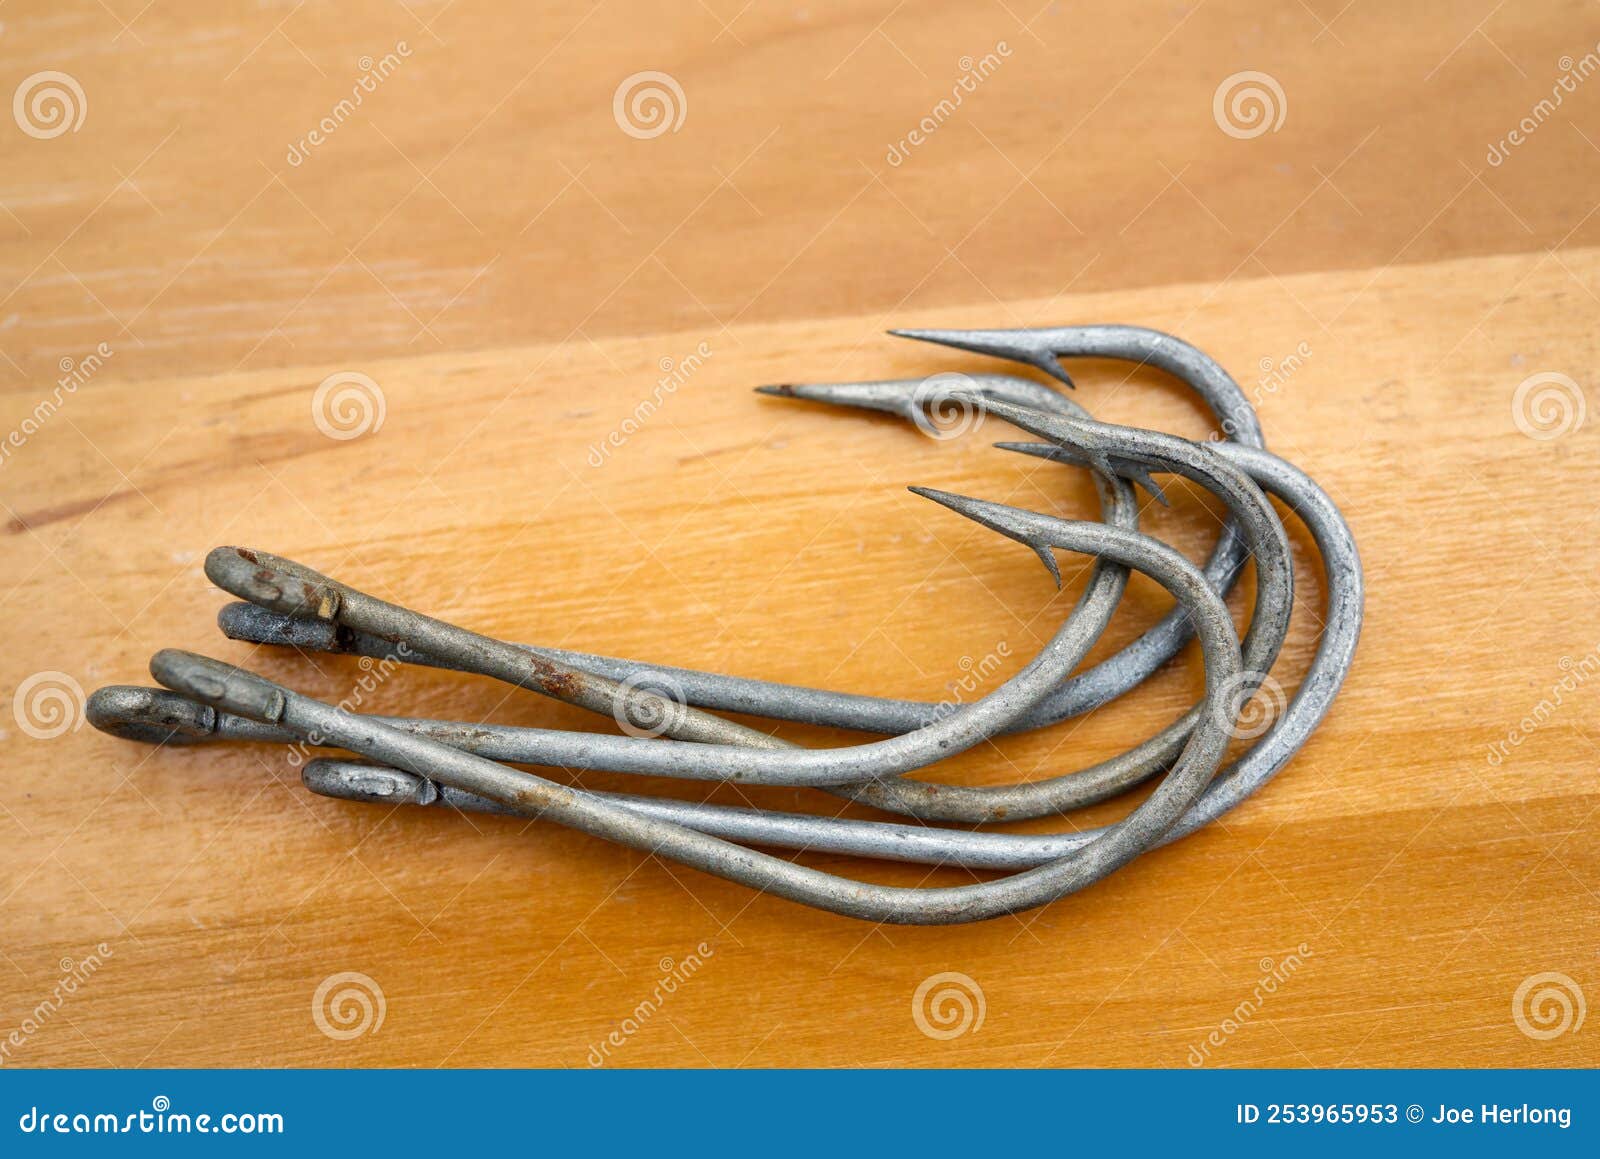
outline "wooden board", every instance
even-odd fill
[[[1600,1052],[1593,1024],[1543,1038],[1524,984],[1551,973],[1575,1009],[1600,992],[1600,860],[1596,856],[1597,565],[1595,390],[1600,93],[1581,84],[1496,166],[1484,156],[1600,38],[1581,6],[1153,5],[1098,18],[1068,8],[698,5],[666,15],[555,3],[518,16],[467,1],[451,5],[7,7],[4,79],[60,70],[84,90],[83,125],[54,139],[1,131],[0,429],[14,433],[0,468],[0,692],[145,681],[148,655],[164,645],[208,651],[330,700],[348,694],[361,668],[222,641],[200,561],[219,542],[273,549],[372,591],[500,636],[858,691],[941,699],[974,670],[1015,671],[1069,611],[1085,572],[1073,559],[1058,595],[1030,554],[904,492],[919,482],[1077,517],[1095,509],[1080,474],[993,451],[1002,423],[938,443],[893,420],[838,414],[751,394],[753,384],[999,369],[996,363],[884,338],[884,326],[1131,322],[1177,332],[1216,356],[1257,400],[1269,444],[1320,479],[1351,519],[1368,573],[1367,623],[1355,670],[1329,721],[1282,776],[1224,822],[1044,911],[955,930],[875,927],[817,913],[546,825],[349,805],[308,796],[282,751],[244,746],[151,750],[12,712],[0,744],[0,1062],[17,1065],[1594,1065]],[[1179,714],[1200,686],[1188,656],[1135,695],[1088,719],[980,748],[939,771],[974,784],[1052,775],[1110,756]],[[477,680],[408,667],[372,694],[378,710],[592,729],[607,722]],[[1184,390],[1156,373],[1091,361],[1074,369],[1096,416],[1203,437],[1208,423]],[[1243,69],[1269,73],[1286,95],[1283,125],[1254,139],[1225,134],[1212,114],[1218,83]],[[646,69],[670,73],[685,95],[681,129],[641,140],[612,118],[618,84]],[[330,438],[313,404],[320,382],[365,375],[383,411],[358,438]],[[948,1040],[923,1033],[913,999],[925,980],[955,972],[983,1018]],[[1323,595],[1307,537],[1293,525],[1301,598],[1282,669],[1290,686],[1314,648]],[[1148,528],[1198,557],[1216,531],[1213,507],[1183,488]],[[989,52],[1001,62],[899,164],[886,153]],[[399,63],[296,165],[286,153],[390,51]],[[904,885],[971,878],[811,855],[807,864]],[[1135,581],[1102,656],[1167,607],[1152,584]],[[382,1023],[342,1038],[334,994],[363,989]],[[772,807],[833,811],[795,790],[747,794]],[[806,743],[847,744],[848,734],[784,728]]]

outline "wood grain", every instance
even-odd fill
[[[6,17],[6,79],[55,68],[76,76],[89,98],[82,129],[48,141],[5,131],[1,428],[26,433],[0,464],[0,692],[55,671],[82,685],[142,681],[155,648],[194,647],[337,700],[360,669],[221,641],[200,560],[218,542],[274,549],[383,595],[502,636],[860,691],[938,698],[990,654],[1014,672],[1071,608],[1085,570],[1074,560],[1058,595],[1030,555],[904,492],[919,482],[1074,516],[1095,509],[1079,474],[992,451],[1001,424],[937,443],[894,421],[836,414],[751,394],[757,382],[921,375],[996,365],[882,337],[883,326],[1116,321],[1171,329],[1215,355],[1256,398],[1270,446],[1310,471],[1346,510],[1368,568],[1368,617],[1356,668],[1330,719],[1282,776],[1224,822],[1044,911],[957,930],[882,929],[813,912],[549,826],[352,806],[306,795],[281,752],[252,746],[147,751],[82,728],[40,739],[9,718],[0,745],[0,1043],[93,954],[100,967],[3,1058],[14,1065],[583,1065],[692,953],[703,965],[607,1053],[607,1065],[1158,1065],[1433,1065],[1595,1065],[1593,1025],[1542,1041],[1519,1030],[1512,999],[1526,979],[1553,971],[1600,995],[1600,860],[1596,856],[1596,422],[1541,439],[1516,391],[1533,375],[1564,375],[1592,400],[1600,261],[1592,206],[1600,93],[1580,88],[1498,168],[1482,156],[1600,36],[1581,6],[1143,6],[1117,17],[994,8],[692,7],[667,15],[559,4],[515,16],[468,0],[453,5],[53,7]],[[1050,775],[1110,756],[1180,713],[1200,684],[1190,657],[1104,713],[958,757],[940,772],[978,784]],[[454,675],[407,669],[377,690],[382,711],[599,728],[580,712]],[[1202,411],[1162,375],[1094,361],[1076,367],[1080,398],[1098,417],[1204,436]],[[612,121],[613,89],[645,68],[672,73],[688,99],[682,131],[637,141]],[[1213,89],[1243,68],[1272,73],[1289,101],[1280,131],[1240,141],[1212,121]],[[918,1030],[912,994],[939,972],[966,974],[983,992],[982,1027],[945,1042]],[[361,76],[356,60],[405,39],[413,54],[300,166],[282,153]],[[382,391],[383,425],[346,441],[318,430],[313,392],[336,372],[360,372]],[[1004,40],[1014,53],[899,167],[883,154],[959,77],[958,60]],[[351,971],[383,991],[382,1028],[341,1042],[312,1019],[318,985]],[[1322,595],[1309,542],[1292,525],[1302,596],[1282,668],[1290,686],[1314,649]],[[1198,556],[1216,530],[1213,508],[1182,488],[1149,529]],[[1097,656],[1130,639],[1167,605],[1138,580]],[[964,881],[962,874],[807,856],[832,870],[907,884]],[[40,421],[57,365],[104,344],[113,352]],[[827,809],[798,791],[749,794],[783,808]],[[795,740],[847,744],[848,735],[784,728]],[[1265,971],[1284,981],[1241,1015]],[[704,349],[675,390],[657,380]]]

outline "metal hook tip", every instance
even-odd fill
[[[1171,503],[1162,488],[1143,465],[1126,459],[1115,459],[1087,454],[1070,447],[1044,443],[1010,442],[998,442],[993,444],[996,448],[1075,466],[1089,466],[1104,473],[1108,469],[1113,474],[1133,480],[1163,507],[1171,509]]]
[[[1051,349],[1039,345],[1032,331],[1022,330],[891,329],[887,332],[893,336],[928,342],[968,351],[1007,359],[1035,367],[1070,389],[1076,389],[1075,382],[1062,366],[1058,357]]]
[[[1040,559],[1060,589],[1063,585],[1060,569],[1051,547],[1042,537],[1040,523],[1045,517],[1021,509],[928,487],[910,486],[909,491],[938,503],[975,522],[1029,547]]]
[[[758,393],[774,397],[824,402],[837,402],[841,400],[833,396],[839,386],[850,385],[843,384],[781,383],[758,386],[753,389]]]
[[[1002,441],[991,444],[994,448],[1053,461],[1079,461],[1073,459],[1061,448],[1053,444],[1015,441]]]
[[[778,397],[799,399],[836,406],[894,414],[915,421],[920,409],[920,392],[924,390],[926,379],[892,379],[873,381],[855,381],[820,383],[789,383],[755,388],[758,392]]]
[[[1067,432],[1073,428],[1069,425],[1081,421],[1047,413],[1038,409],[996,398],[978,399],[988,412],[1031,434],[1059,441],[1068,438]]]
[[[911,485],[907,489],[912,493],[931,500],[945,506],[962,514],[967,514],[965,506],[979,501],[954,493],[935,488],[918,485]]]

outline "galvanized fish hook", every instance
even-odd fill
[[[1135,327],[1075,327],[1041,331],[905,331],[897,333],[1024,362],[1071,386],[1057,358],[1091,354],[1150,363],[1183,377],[1212,408],[1230,442],[1208,447],[1165,435],[1093,422],[1067,398],[1034,382],[997,375],[964,376],[951,398],[982,407],[1051,442],[1002,447],[1094,470],[1107,526],[1068,522],[945,493],[914,489],[1033,549],[1060,581],[1051,548],[1085,551],[1097,559],[1087,588],[1066,624],[1022,672],[979,701],[944,716],[934,707],[506,644],[374,599],[287,560],[219,548],[206,568],[219,585],[261,605],[234,605],[219,617],[229,634],[376,655],[483,673],[626,720],[645,717],[668,741],[398,718],[354,717],[214,661],[181,653],[159,653],[151,670],[175,692],[111,687],[91,696],[89,717],[104,730],[142,740],[256,739],[334,745],[396,767],[319,759],[305,769],[307,787],[330,796],[541,815],[835,912],[916,924],[973,920],[1042,903],[1094,881],[1144,850],[1192,831],[1237,804],[1284,766],[1325,714],[1348,669],[1361,623],[1362,579],[1353,541],[1335,506],[1303,473],[1261,450],[1259,426],[1238,388],[1214,361],[1172,337]],[[1155,737],[1092,769],[1034,784],[972,789],[907,780],[904,775],[998,733],[1040,726],[1110,701],[1143,680],[1182,646],[1198,627],[1207,679],[1204,701]],[[741,809],[564,788],[493,760],[777,784],[811,785],[922,820],[985,821],[1051,814],[1106,798],[1170,766],[1168,777],[1122,823],[1087,832],[1045,837],[956,831]],[[1216,775],[1233,720],[1278,655],[1294,593],[1286,536],[1262,490],[1279,496],[1301,515],[1322,555],[1329,609],[1316,656],[1292,700],[1244,756]],[[1139,534],[1128,478],[1162,498],[1150,471],[1177,471],[1224,498],[1232,516],[1203,577],[1173,551]],[[729,841],[983,868],[1034,868],[998,882],[946,890],[895,890],[849,881],[730,845]],[[1152,575],[1178,597],[1179,606],[1134,645],[1071,681],[1066,678],[1101,633],[1120,599],[1129,566]],[[805,750],[699,710],[707,707],[898,733],[890,739],[841,749]],[[768,388],[775,393],[918,416],[928,401],[924,380]],[[1256,605],[1242,650],[1220,598],[1249,556],[1258,566]],[[683,703],[648,688],[652,678],[684,691]]]

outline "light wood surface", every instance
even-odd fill
[[[1216,356],[1257,398],[1269,445],[1313,474],[1346,510],[1368,570],[1367,623],[1355,669],[1329,720],[1282,776],[1225,821],[1043,911],[954,930],[883,929],[820,914],[550,826],[357,806],[308,796],[281,752],[259,747],[146,750],[81,727],[52,738],[8,715],[0,748],[0,1040],[51,1007],[5,1065],[586,1065],[615,1030],[606,1065],[1159,1065],[1445,1065],[1588,1065],[1600,1060],[1600,1025],[1530,1037],[1513,1014],[1519,986],[1553,972],[1574,1003],[1600,997],[1595,714],[1598,695],[1596,417],[1553,439],[1525,434],[1514,396],[1532,375],[1565,375],[1593,403],[1600,279],[1600,80],[1580,83],[1496,166],[1485,155],[1600,41],[1600,19],[1585,5],[1155,4],[1093,15],[1074,7],[702,4],[639,12],[618,4],[121,5],[7,4],[0,53],[7,90],[46,69],[71,75],[87,102],[79,130],[44,140],[0,124],[0,429],[28,433],[0,464],[0,689],[7,703],[37,674],[144,684],[150,652],[175,645],[246,663],[315,696],[345,696],[359,668],[222,641],[200,560],[218,542],[273,549],[380,594],[500,636],[873,693],[940,698],[989,654],[1014,672],[1070,609],[1086,569],[1073,559],[1058,595],[1030,554],[904,492],[918,482],[1073,516],[1094,511],[1083,477],[989,449],[1002,424],[936,443],[905,426],[752,395],[757,382],[907,376],[999,365],[882,336],[884,326],[1131,322],[1172,330]],[[939,770],[978,784],[1049,775],[1109,757],[1177,715],[1200,687],[1192,656],[1092,719],[982,747]],[[376,692],[381,711],[596,729],[605,721],[473,679],[407,668]],[[1202,436],[1208,427],[1189,395],[1160,375],[1092,361],[1076,368],[1080,399],[1099,417]],[[618,84],[645,69],[670,73],[685,94],[680,131],[639,140],[612,118]],[[1212,94],[1242,70],[1269,73],[1285,95],[1279,130],[1243,140],[1218,127]],[[330,439],[313,419],[318,383],[350,371],[377,384],[384,421],[357,439]],[[983,1023],[947,1041],[919,1030],[912,997],[924,979],[953,971],[982,991]],[[321,1032],[313,1015],[319,986],[351,972],[382,992],[382,1025],[344,1041]],[[1281,672],[1291,687],[1313,650],[1323,595],[1307,537],[1293,524],[1301,598]],[[1198,556],[1217,528],[1211,508],[1183,488],[1147,527]],[[900,165],[886,155],[1001,40],[1008,55]],[[408,54],[299,165],[286,155],[401,40]],[[1098,656],[1133,637],[1167,602],[1137,580]],[[808,856],[831,870],[910,885],[969,876]],[[104,342],[101,365],[36,423],[64,358],[78,366]],[[693,953],[702,965],[632,1032],[618,1030]],[[592,452],[655,395],[660,406],[605,455]],[[708,353],[675,391],[655,383],[703,345]],[[769,791],[759,804],[832,811],[797,791]],[[57,1002],[54,987],[89,961],[94,975]],[[784,728],[807,743],[847,744],[849,735]]]

